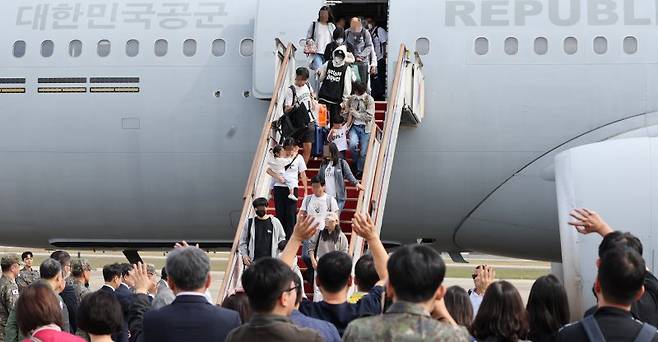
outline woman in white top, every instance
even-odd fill
[[[281,156],[284,158],[289,158],[290,162],[284,166],[284,176],[285,183],[281,182],[278,175],[268,168],[267,173],[272,176],[277,180],[274,185],[273,192],[276,216],[283,226],[286,236],[290,237],[296,224],[297,206],[297,201],[289,199],[290,191],[287,184],[293,184],[298,185],[301,176],[302,186],[302,197],[304,197],[307,188],[306,165],[302,156],[298,154],[299,147],[295,144],[295,140],[291,138],[287,138],[283,144],[283,150]],[[299,196],[297,187],[292,195]]]
[[[325,63],[324,54],[326,46],[333,41],[333,33],[336,27],[333,22],[334,20],[330,8],[327,6],[323,6],[319,11],[318,20],[312,23],[309,28],[307,34],[307,45],[304,52],[310,55],[312,61],[310,67],[312,70],[316,70]]]

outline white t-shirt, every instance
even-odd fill
[[[293,87],[295,87],[296,95],[296,104],[304,103],[307,109],[312,110],[311,96],[312,90],[311,86],[307,83],[301,87],[299,87],[294,84],[293,83]],[[286,93],[284,101],[284,106],[293,106],[293,94],[292,90],[289,86],[286,90]],[[309,111],[309,115],[311,122],[315,121],[313,116]]]
[[[299,184],[299,173],[306,171],[307,168],[302,156],[298,155],[292,159],[291,158],[292,163],[288,169],[284,171],[283,175],[286,180],[289,184]],[[288,185],[277,182],[273,186],[286,187]],[[289,162],[285,165],[287,165],[291,162]]]
[[[328,136],[328,142],[331,143],[335,143],[339,151],[346,151],[348,147],[347,144],[347,136],[346,128],[344,125],[340,127],[342,128],[337,129],[333,129],[331,130],[329,135]]]
[[[316,22],[315,31],[315,40],[317,44],[317,54],[324,54],[327,45],[332,42],[333,30],[334,29],[333,24],[329,25],[330,24],[323,24],[319,22]]]
[[[314,194],[306,196],[303,201],[300,210],[306,211],[307,215],[314,217],[315,221],[319,223],[319,228],[320,230],[324,229],[325,225],[325,220],[326,216],[330,211],[333,212],[338,213],[338,205],[334,197],[329,195],[326,193],[319,197],[315,196]]]
[[[336,197],[336,188],[334,172],[335,174],[335,168],[331,162],[330,162],[325,169],[325,175],[324,173],[325,181],[325,193],[331,196]]]

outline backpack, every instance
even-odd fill
[[[294,106],[298,99],[294,85],[290,86],[293,97],[292,103],[294,109],[287,113],[285,113],[277,120],[273,122],[272,128],[281,134],[280,144],[287,138],[293,138],[299,140],[306,131],[310,123],[309,115],[310,111],[303,103],[298,106]]]
[[[349,36],[354,33],[350,30],[346,30],[345,43],[345,44],[348,48],[348,52],[354,53],[356,51],[357,46],[353,45],[349,40]],[[359,41],[363,41],[364,45],[365,43],[365,33],[366,29],[362,28],[361,32],[359,34]]]
[[[305,103],[299,103],[296,107],[297,97],[295,85],[291,85],[290,87],[293,96],[292,101],[293,109],[289,113],[292,121],[295,127],[301,127],[308,128],[310,121],[309,112],[312,115],[310,108],[307,108]],[[307,82],[306,86],[309,88],[309,93],[311,93],[311,89]]]
[[[327,210],[331,212],[335,211],[333,210],[332,209],[332,196],[327,195],[326,197],[327,205]],[[313,195],[308,195],[307,198],[309,198],[310,199],[306,200],[306,204],[304,208],[304,209],[308,214],[308,208],[311,198],[311,196],[315,196]],[[336,207],[335,209],[337,209]]]
[[[591,315],[584,318],[581,322],[584,330],[589,341],[604,342],[606,341],[600,329],[600,328],[593,315]],[[649,324],[644,323],[640,331],[635,338],[633,342],[649,342],[653,340],[657,333],[656,328]]]

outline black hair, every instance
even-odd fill
[[[337,145],[333,142],[329,144],[329,150],[330,154],[329,158],[332,163],[333,167],[339,165],[340,161],[340,156],[341,158]]]
[[[316,21],[320,22],[320,12],[325,11],[329,12],[328,13],[328,23],[333,23],[334,21],[334,17],[330,7],[328,6],[322,6],[319,11],[318,14],[318,20]]]
[[[344,117],[341,115],[336,115],[332,120],[331,124],[343,124],[345,121]]]
[[[63,251],[59,250],[52,253],[51,252],[50,258],[57,260],[61,265],[63,269],[63,267],[68,264],[70,265],[71,257],[69,253],[65,251]]]
[[[375,285],[380,279],[374,264],[374,260],[371,254],[365,254],[359,258],[359,259],[356,263],[354,271],[355,275],[355,281],[357,284],[359,291],[364,292],[369,292]]]
[[[121,276],[124,277],[128,276],[132,270],[133,268],[131,264],[127,263],[122,263],[121,265],[120,263],[121,269]]]
[[[119,277],[120,278],[122,274],[122,268],[120,264],[116,263],[113,264],[105,265],[102,270],[103,276],[105,282],[111,282],[115,277]]]
[[[165,281],[167,281],[168,276],[167,274],[166,267],[163,266],[161,270],[161,273],[160,278]]]
[[[317,267],[317,278],[322,288],[329,293],[337,293],[347,286],[352,270],[352,259],[348,254],[338,251],[333,251],[324,255],[319,259]]]
[[[296,70],[296,76],[300,76],[304,78],[306,81],[310,77],[309,70],[305,67],[298,67]]]
[[[446,308],[452,317],[459,326],[469,327],[473,319],[473,308],[468,294],[465,289],[459,286],[451,286],[446,291],[444,298]]]
[[[489,338],[496,338],[503,341],[516,341],[524,339],[527,335],[528,329],[527,313],[523,305],[522,299],[516,288],[510,283],[506,281],[498,281],[491,284],[485,292],[484,297],[474,320],[470,328],[471,334],[478,340],[483,340]]]
[[[598,254],[600,259],[607,251],[612,249],[623,248],[629,248],[635,250],[638,254],[643,255],[643,247],[641,241],[631,233],[625,232],[615,231],[606,235],[603,239],[599,246]]]
[[[41,279],[51,279],[55,278],[58,274],[62,274],[62,266],[59,261],[52,258],[48,258],[42,262],[39,268],[39,271]]]
[[[295,276],[293,280],[296,288],[297,296],[295,304],[298,305],[300,304],[303,298],[303,294],[302,292],[304,289],[303,283],[299,276],[296,273]]]
[[[345,41],[345,32],[344,28],[340,27],[336,27],[336,28],[333,33],[333,41],[336,41],[341,38]]]
[[[101,291],[96,291],[82,298],[77,311],[77,324],[79,328],[88,333],[94,335],[110,335],[121,331],[123,322],[123,315],[121,305],[115,295]]]
[[[29,257],[33,258],[33,253],[30,251],[26,251],[21,254],[21,260],[25,260],[28,256]]]
[[[601,259],[598,271],[598,281],[600,285],[601,291],[606,301],[621,305],[629,305],[633,303],[638,292],[642,288],[646,274],[646,266],[642,256],[633,249],[629,248],[616,248],[606,252]]]
[[[311,184],[319,184],[324,187],[325,185],[325,181],[322,179],[321,179],[319,175],[315,175],[317,176],[312,177],[311,182]]]
[[[296,146],[297,144],[294,138],[293,138],[287,137],[289,138],[285,138],[282,145],[284,148]]]
[[[275,145],[271,150],[272,154],[275,156],[279,155],[282,150],[283,150],[283,146],[279,145]]]
[[[367,86],[366,86],[365,82],[361,81],[355,81],[357,82],[353,82],[353,89],[355,93],[355,94],[360,95],[364,94],[367,90]]]
[[[334,230],[330,232],[329,229],[324,229],[319,232],[319,240],[322,241],[329,241],[334,244],[338,243],[338,241],[340,237],[341,230],[340,225],[340,223],[338,223]]]
[[[260,206],[265,206],[266,208],[268,204],[268,200],[266,198],[260,197],[255,199],[254,200],[252,203],[253,207],[256,208]]]
[[[444,279],[446,267],[438,252],[426,246],[414,244],[401,247],[396,250],[389,258],[387,265],[389,276],[389,280],[395,292],[397,299],[414,303],[420,303],[432,299]]]
[[[237,292],[225,298],[221,305],[224,308],[228,309],[233,310],[239,313],[242,323],[248,323],[252,315],[252,312],[247,295],[243,292]]]
[[[566,291],[558,279],[553,275],[545,275],[537,279],[532,286],[527,303],[526,310],[528,312],[529,330],[528,338],[533,340],[539,336],[550,335],[555,333],[563,326],[569,323],[570,314]]]
[[[270,258],[264,258],[259,260],[245,271],[241,278],[243,287],[249,299],[250,306],[254,312],[265,313],[272,311],[275,307],[278,299],[284,292],[290,288],[290,283],[297,277],[290,267],[278,259]]]

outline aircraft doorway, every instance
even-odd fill
[[[373,37],[373,40],[377,40],[382,35],[380,41],[388,41],[388,0],[373,1],[357,0],[346,0],[338,2],[332,6],[332,13],[337,26],[343,25],[344,29],[349,29],[351,19],[354,17],[362,18],[365,28],[366,20],[371,21],[373,25],[382,29],[370,29],[371,32],[378,32],[377,37]],[[373,41],[373,49],[380,51],[376,53],[377,64],[376,75],[370,75],[370,84],[371,92],[375,100],[385,100],[386,96],[387,80],[386,82],[387,65],[386,67],[388,45],[385,42],[382,48],[379,43]],[[328,0],[327,3],[332,3]]]

